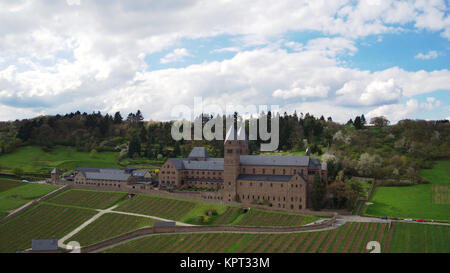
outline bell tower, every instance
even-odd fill
[[[240,154],[248,154],[248,144],[245,138],[245,128],[240,128],[237,134],[233,126],[229,128],[231,129],[228,130],[224,144],[224,179],[223,196],[223,200],[227,202],[231,202],[236,200],[237,190],[237,179],[239,175],[240,169]]]

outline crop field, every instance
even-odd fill
[[[411,223],[395,223],[393,238],[391,245],[391,252],[402,253],[419,253],[423,252],[438,253],[450,253],[450,226],[428,225],[423,225]]]
[[[22,182],[16,180],[6,179],[0,178],[0,192],[2,192],[18,186],[22,185]]]
[[[86,246],[131,231],[147,226],[153,226],[154,220],[149,218],[141,217],[112,213],[108,213],[103,215],[98,219],[92,223],[87,226],[65,242],[75,241],[79,242],[82,246]]]
[[[450,205],[450,186],[434,185],[432,187],[432,200],[433,204],[444,204]]]
[[[420,218],[431,220],[439,220],[450,221],[450,204],[449,199],[450,177],[450,161],[438,161],[432,169],[421,171],[421,175],[430,182],[430,184],[412,185],[414,186],[377,187],[371,199],[372,205],[366,206],[364,215],[372,216],[384,216],[419,219]]]
[[[228,253],[358,253],[367,253],[371,251],[366,249],[367,242],[376,241],[380,242],[381,252],[450,252],[450,247],[448,243],[450,228],[445,226],[423,225],[416,227],[407,228],[401,223],[394,223],[390,229],[389,224],[381,223],[348,223],[336,229],[326,231],[285,234],[250,234],[228,233],[184,234],[160,235],[155,235],[139,239],[119,245],[105,251],[106,252],[139,252],[166,253],[183,252],[192,253],[196,252],[205,253],[223,252]],[[418,243],[412,249],[405,241]],[[428,233],[423,233],[421,229],[426,229]],[[431,236],[429,241],[424,237]],[[409,224],[418,226],[420,224]]]
[[[0,156],[0,165],[11,172],[13,168],[18,167],[22,168],[27,173],[49,174],[50,171],[55,167],[61,170],[67,170],[85,166],[111,168],[120,168],[116,160],[120,153],[110,152],[98,152],[95,157],[91,157],[88,152],[78,152],[74,147],[66,146],[55,146],[50,153],[42,150],[42,148],[35,146],[26,146],[18,149],[12,153],[3,155]]]
[[[11,252],[18,250],[22,250],[30,248],[32,239],[47,239],[53,237],[60,238],[62,237],[93,216],[97,213],[93,210],[72,208],[42,204],[31,209],[19,215],[4,223],[0,224],[0,253]]]
[[[313,222],[319,218],[314,216],[300,215],[291,214],[275,212],[268,212],[260,210],[252,209],[242,217],[233,223],[234,225],[251,226],[295,226],[304,225]]]
[[[97,209],[105,209],[113,205],[126,196],[126,193],[87,190],[73,189],[64,192],[48,200],[47,202],[50,203],[62,205],[66,205],[83,207]]]
[[[139,194],[134,197],[123,202],[114,210],[120,211],[129,212],[159,217],[167,219],[175,220],[179,220],[191,210],[195,207],[195,203],[193,202],[167,198],[157,197],[146,195],[141,195]]]
[[[12,210],[16,209],[25,204],[33,200],[41,197],[57,189],[59,186],[47,185],[43,184],[25,183],[21,183],[21,185],[9,189],[4,191],[0,192],[0,212],[6,213]]]

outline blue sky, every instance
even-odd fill
[[[393,122],[406,118],[419,119],[442,119],[450,117],[450,27],[449,2],[444,0],[426,1],[422,0],[300,1],[249,1],[229,2],[176,0],[169,2],[118,1],[98,2],[75,0],[57,2],[19,0],[0,2],[0,120],[8,120],[75,111],[134,112],[140,108],[146,119],[163,120],[175,119],[171,111],[178,105],[193,106],[194,97],[202,97],[205,104],[225,108],[226,104],[243,105],[279,105],[282,111],[310,112],[315,115],[332,116],[334,120],[342,122],[361,114],[372,116],[384,115]]]

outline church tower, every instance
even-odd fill
[[[51,180],[50,180],[52,184],[59,184],[60,180],[60,175],[59,171],[55,168],[51,171]]]
[[[230,127],[227,133],[224,144],[224,177],[223,200],[229,202],[236,201],[237,189],[237,179],[239,175],[240,171],[240,154],[248,154],[248,143],[245,136],[245,128],[240,127],[237,133],[234,129],[234,127]]]

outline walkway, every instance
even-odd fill
[[[104,210],[96,210],[100,212],[98,213],[88,220],[86,221],[71,232],[62,238],[58,240],[58,246],[62,248],[66,248],[66,246],[64,243],[64,242],[72,237],[84,228],[99,218],[106,213],[110,213],[113,209],[117,207],[117,205],[116,205]]]

